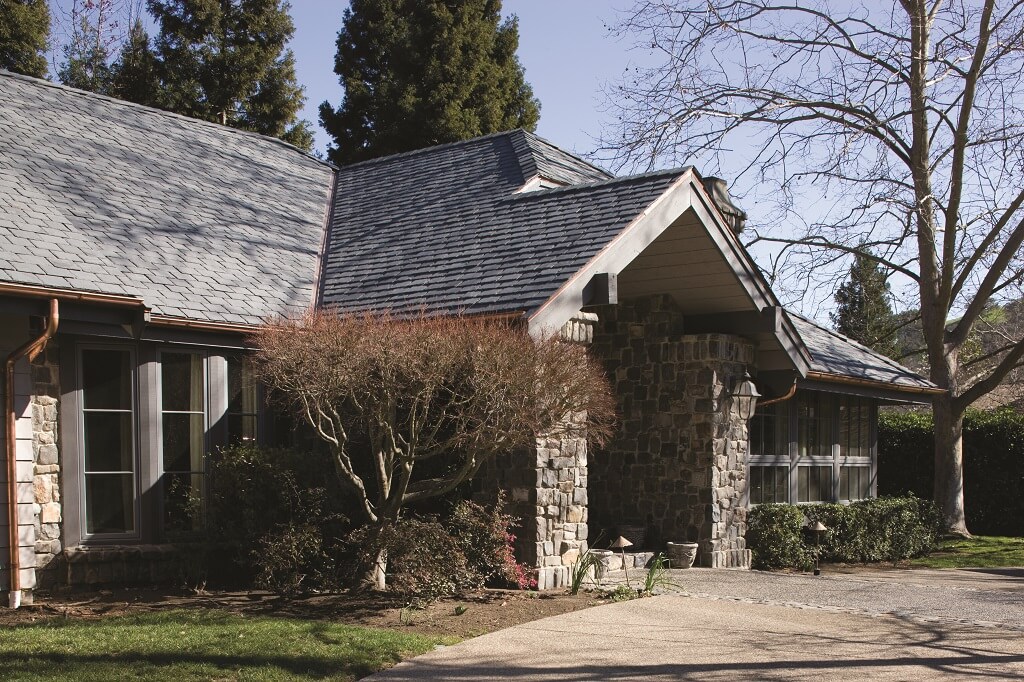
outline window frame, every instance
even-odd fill
[[[812,501],[799,502],[799,468],[803,466],[831,467],[831,494],[825,502],[848,504],[858,500],[841,498],[841,469],[845,466],[868,467],[868,494],[868,499],[877,497],[877,435],[878,401],[870,397],[853,393],[844,393],[798,388],[797,393],[789,400],[769,406],[773,413],[785,404],[787,419],[777,416],[776,430],[784,423],[788,432],[786,454],[751,454],[751,438],[754,432],[754,419],[767,416],[758,410],[748,426],[747,486],[743,502],[749,507],[757,505],[751,501],[751,467],[762,466],[786,466],[789,472],[788,503],[799,505],[821,503]],[[827,399],[829,406],[829,414],[825,420],[831,442],[830,455],[815,454],[801,455],[800,432],[800,409],[798,400],[814,399],[819,406]],[[867,455],[850,456],[842,453],[840,413],[843,400],[859,401],[866,410],[867,427]]]
[[[105,544],[136,542],[142,539],[144,523],[142,499],[143,477],[141,428],[139,422],[140,409],[139,360],[136,348],[129,344],[101,343],[79,343],[74,348],[74,416],[73,425],[76,450],[70,458],[76,462],[75,483],[76,499],[68,500],[69,506],[77,510],[78,536],[82,542]],[[83,355],[89,351],[106,351],[127,352],[129,359],[129,384],[131,392],[131,439],[133,468],[132,475],[132,489],[133,531],[126,533],[88,533],[87,502],[88,489],[87,482],[85,427],[84,374]]]
[[[197,353],[203,357],[204,433],[204,476],[203,483],[204,513],[208,494],[206,477],[210,454],[228,442],[227,411],[228,392],[227,357],[231,355],[246,356],[245,348],[214,346],[198,343],[100,338],[69,334],[61,337],[59,367],[61,387],[59,436],[61,447],[61,473],[65,512],[62,518],[62,537],[64,547],[126,545],[167,542],[195,536],[197,532],[164,529],[163,474],[162,353]],[[132,410],[135,530],[129,534],[87,534],[85,475],[83,368],[82,352],[90,349],[128,351],[132,386]],[[257,443],[265,443],[266,433],[264,425],[269,416],[263,400],[262,387],[257,386]]]

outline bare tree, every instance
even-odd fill
[[[987,306],[1019,296],[1024,268],[1024,107],[1024,2],[1017,0],[897,0],[872,3],[752,0],[647,0],[636,5],[621,27],[663,58],[663,63],[624,81],[612,100],[621,124],[602,141],[602,153],[624,165],[651,165],[680,160],[732,166],[742,157],[741,183],[766,201],[757,208],[771,220],[754,233],[753,242],[774,246],[769,276],[807,287],[834,283],[844,261],[857,252],[876,261],[897,281],[903,281],[919,306],[931,380],[949,392],[935,398],[936,458],[935,497],[951,530],[964,533],[961,424],[966,408],[999,385],[1024,360],[1024,341],[1019,333],[1006,341],[984,370],[962,385],[957,379],[962,350]]]
[[[539,434],[584,435],[601,443],[610,433],[615,409],[604,373],[580,345],[551,340],[536,343],[524,330],[493,320],[452,317],[397,319],[382,315],[340,316],[319,312],[263,327],[255,336],[257,375],[266,385],[283,396],[329,447],[341,482],[354,492],[373,535],[397,520],[404,505],[448,493],[474,475],[486,460],[497,453],[531,445]],[[378,556],[372,578],[379,590],[385,587],[386,554]]]

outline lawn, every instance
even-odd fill
[[[1024,538],[1016,537],[977,536],[972,538],[952,538],[943,540],[939,548],[929,556],[911,560],[909,564],[914,567],[937,568],[978,568],[1001,567],[1024,567]]]
[[[99,681],[132,680],[316,680],[354,680],[390,666],[405,658],[425,652],[448,639],[326,622],[259,616],[246,616],[207,610],[177,610],[90,620],[52,620],[0,629],[0,679]]]

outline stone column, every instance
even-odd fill
[[[690,445],[695,465],[694,480],[698,487],[697,508],[691,509],[691,518],[700,519],[698,539],[700,566],[719,568],[750,568],[751,554],[745,545],[746,510],[742,503],[746,487],[746,465],[748,441],[748,423],[739,417],[730,393],[736,381],[742,378],[747,367],[753,363],[754,348],[752,343],[740,337],[721,334],[684,335],[682,354],[686,388],[686,399],[691,411]]]
[[[33,463],[32,491],[34,504],[35,552],[36,580],[39,587],[54,587],[59,581],[57,562],[62,550],[61,536],[62,514],[60,483],[60,468],[58,434],[59,372],[57,340],[51,340],[43,354],[34,361],[31,370],[32,387],[31,412]]]

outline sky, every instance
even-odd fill
[[[616,24],[618,12],[629,6],[628,0],[504,0],[504,15],[514,14],[519,18],[520,45],[518,53],[527,78],[542,106],[537,133],[564,148],[579,153],[591,152],[601,128],[601,87],[620,76],[634,57],[627,42],[610,37],[607,26]],[[336,38],[347,2],[331,3],[308,0],[292,0],[292,15],[297,30],[291,45],[296,57],[298,79],[306,88],[307,102],[301,116],[317,125],[316,149],[324,149],[329,139],[317,124],[317,106],[326,99],[336,106],[341,101],[342,89],[333,70]]]

